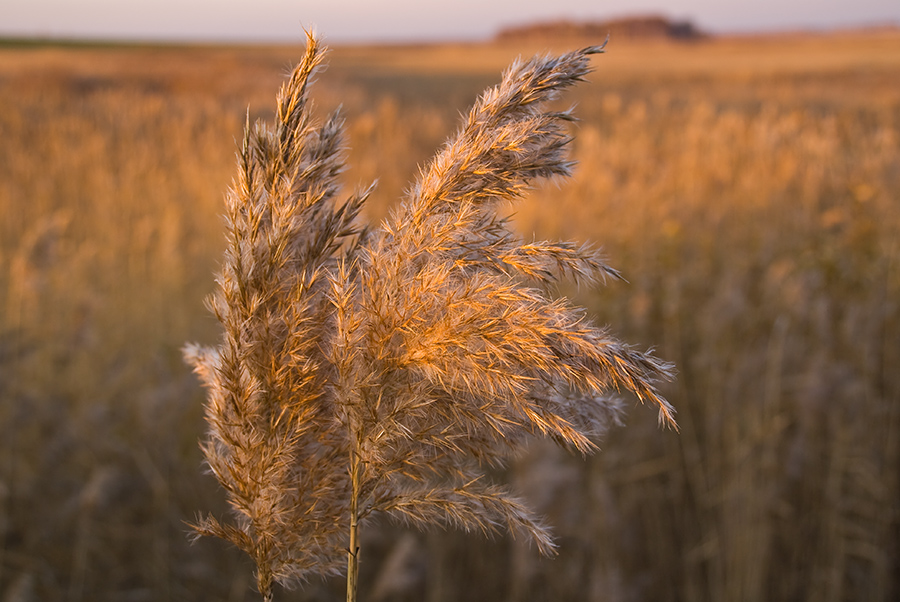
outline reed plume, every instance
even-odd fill
[[[209,467],[225,488],[234,513],[232,523],[206,517],[195,526],[199,533],[220,536],[246,551],[256,561],[258,587],[265,600],[271,600],[273,580],[288,585],[311,575],[339,573],[347,562],[348,600],[356,600],[360,525],[375,514],[387,514],[415,524],[444,524],[490,533],[505,531],[531,539],[543,554],[555,550],[548,528],[510,490],[487,481],[485,467],[502,465],[532,436],[543,436],[585,454],[595,450],[595,439],[619,419],[618,391],[625,390],[658,407],[661,421],[674,425],[673,411],[654,385],[671,375],[671,365],[619,342],[564,299],[552,299],[546,291],[563,278],[592,285],[619,276],[593,247],[561,242],[523,241],[497,210],[522,195],[537,179],[570,175],[572,164],[567,155],[569,113],[548,110],[547,102],[589,73],[589,57],[603,50],[593,46],[554,58],[540,57],[510,66],[499,85],[482,94],[457,133],[423,170],[404,201],[379,228],[366,228],[358,220],[366,193],[338,201],[338,179],[343,163],[340,116],[316,124],[311,115],[308,87],[324,51],[312,35],[304,57],[278,95],[276,124],[247,126],[237,176],[227,199],[228,246],[210,307],[224,327],[223,340],[214,348],[186,347],[186,356],[207,386],[209,435],[203,445]]]

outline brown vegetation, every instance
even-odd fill
[[[498,42],[521,42],[530,40],[595,39],[604,39],[607,35],[618,40],[641,39],[679,40],[685,41],[700,39],[709,35],[699,30],[691,21],[674,21],[662,16],[646,16],[626,17],[602,21],[565,21],[543,22],[534,24],[504,28],[495,36]]]
[[[713,41],[698,44],[612,43],[588,86],[571,90],[579,116],[572,152],[579,164],[565,187],[545,186],[526,197],[513,218],[528,237],[596,240],[627,280],[594,292],[563,289],[624,339],[659,347],[659,355],[678,364],[678,379],[662,391],[679,410],[680,435],[658,429],[653,413],[633,410],[588,461],[538,445],[495,476],[522,491],[554,527],[561,554],[550,561],[509,540],[483,541],[451,532],[420,533],[376,525],[365,533],[361,586],[379,600],[848,600],[892,600],[898,596],[900,468],[900,248],[900,151],[900,38],[893,32]],[[5,47],[0,53],[0,396],[0,594],[9,600],[44,599],[95,600],[254,599],[248,568],[234,551],[205,539],[189,547],[184,523],[208,508],[225,513],[214,480],[200,474],[203,395],[178,351],[184,340],[215,341],[218,327],[200,304],[223,250],[219,216],[248,103],[252,117],[271,118],[270,97],[299,49]],[[379,178],[365,211],[379,220],[456,123],[457,116],[512,58],[540,49],[525,44],[469,47],[335,49],[316,87],[320,106],[344,104],[350,150],[344,180],[351,189]],[[343,583],[315,581],[283,599],[341,600]]]
[[[670,367],[649,354],[632,350],[585,320],[582,311],[539,290],[569,278],[584,285],[619,276],[590,247],[558,242],[523,242],[496,213],[503,204],[519,199],[535,179],[569,175],[567,113],[546,110],[546,102],[587,75],[589,56],[603,51],[598,47],[512,65],[500,84],[482,94],[459,131],[424,169],[405,200],[380,227],[362,225],[357,218],[368,194],[336,202],[342,163],[342,121],[336,113],[319,125],[311,117],[308,88],[325,52],[311,35],[305,56],[278,95],[275,125],[246,125],[237,176],[227,199],[227,249],[210,306],[225,330],[218,347],[187,346],[185,355],[207,387],[209,435],[203,447],[208,465],[228,494],[234,521],[204,518],[197,531],[228,540],[255,559],[259,592],[271,601],[274,580],[287,586],[312,574],[333,575],[347,554],[347,601],[357,600],[361,526],[380,514],[398,516],[417,525],[444,524],[491,534],[507,530],[525,535],[546,555],[554,550],[549,530],[510,490],[487,481],[485,468],[502,466],[534,436],[544,436],[583,454],[596,450],[595,440],[619,419],[619,400],[612,393],[623,389],[659,407],[661,421],[674,424],[672,407],[658,394],[654,380],[671,377]]]

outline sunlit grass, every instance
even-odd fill
[[[425,537],[374,532],[361,578],[421,599],[604,599],[891,599],[896,593],[900,386],[895,368],[900,362],[900,208],[900,37],[895,32],[846,35],[717,40],[684,45],[611,43],[590,84],[569,97],[578,103],[574,178],[564,187],[545,185],[514,216],[524,234],[596,241],[629,281],[589,296],[570,290],[623,338],[650,345],[679,366],[679,377],[666,394],[678,409],[682,435],[659,432],[651,413],[631,412],[629,428],[611,432],[602,452],[587,465],[538,449],[505,475],[536,498],[557,528],[563,554],[550,564],[506,542],[478,544],[441,533]],[[208,544],[188,550],[183,522],[220,499],[210,478],[200,475],[201,392],[179,357],[183,340],[215,341],[215,325],[201,306],[224,245],[219,216],[245,114],[270,118],[271,93],[301,52],[297,48],[0,48],[0,427],[4,449],[0,463],[0,595],[30,590],[40,598],[252,599],[247,569],[229,552]],[[350,190],[378,178],[369,213],[378,220],[456,125],[458,117],[510,59],[542,48],[508,47],[336,48],[316,87],[322,114],[343,103],[351,149],[345,179]],[[340,599],[340,589],[315,585],[309,597]],[[582,45],[568,39],[553,50]]]

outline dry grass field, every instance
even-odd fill
[[[376,601],[896,600],[900,595],[900,85],[900,32],[888,31],[717,39],[686,43],[610,41],[607,54],[592,59],[596,72],[566,99],[577,103],[572,150],[579,165],[570,181],[537,189],[513,210],[518,227],[528,235],[599,243],[627,280],[597,291],[566,290],[619,336],[677,364],[678,377],[663,391],[678,411],[679,433],[658,429],[654,410],[630,406],[625,428],[612,431],[588,461],[539,444],[496,478],[516,486],[555,526],[561,555],[549,560],[514,541],[439,531],[420,533],[385,524],[369,533],[361,568],[361,598]],[[203,306],[225,241],[221,216],[245,116],[271,118],[275,91],[303,48],[297,47],[43,45],[0,43],[0,600],[254,600],[251,566],[238,552],[210,539],[189,544],[186,523],[203,511],[225,512],[224,496],[203,468],[197,442],[204,432],[202,390],[180,355],[184,341],[216,342],[218,326]],[[351,191],[378,180],[369,215],[379,220],[481,92],[515,56],[577,48],[581,40],[557,43],[333,48],[313,94],[324,115],[342,103],[348,126],[349,166],[344,180]],[[277,592],[277,600],[341,600],[344,582],[313,582],[297,592]]]

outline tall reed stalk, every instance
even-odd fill
[[[369,229],[358,222],[366,193],[338,202],[338,177],[342,169],[341,118],[336,114],[319,124],[311,116],[308,85],[324,54],[319,42],[310,35],[305,56],[278,95],[275,125],[247,125],[236,178],[227,199],[228,245],[210,307],[224,327],[223,341],[211,349],[189,344],[184,353],[207,386],[209,432],[203,447],[209,467],[224,487],[233,510],[231,523],[208,517],[196,524],[197,533],[216,535],[246,551],[256,561],[258,589],[265,600],[271,600],[273,580],[288,586],[313,574],[347,573],[348,601],[357,599],[360,527],[371,516],[384,513],[417,525],[439,523],[487,533],[506,531],[529,538],[544,555],[554,553],[549,528],[506,488],[487,482],[485,468],[501,465],[532,436],[543,436],[584,454],[596,450],[594,439],[619,420],[619,389],[658,406],[661,421],[674,425],[673,411],[653,383],[671,376],[671,365],[623,344],[589,322],[580,309],[545,292],[563,278],[590,285],[619,276],[594,248],[562,242],[522,241],[498,213],[500,206],[521,196],[536,179],[569,175],[572,165],[566,154],[568,112],[549,111],[545,103],[589,73],[589,60],[602,46],[512,65],[499,85],[483,93],[456,134],[422,172],[405,200],[380,227]]]

